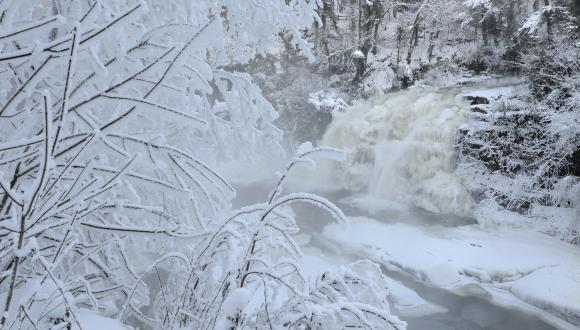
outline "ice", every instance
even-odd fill
[[[390,295],[390,299],[393,303],[393,307],[397,310],[397,315],[405,317],[417,317],[429,315],[437,313],[443,313],[447,311],[445,308],[428,302],[421,297],[414,291],[404,285],[400,282],[387,277],[387,279]]]
[[[481,295],[500,305],[514,307],[538,314],[547,321],[561,328],[573,328],[580,324],[580,251],[573,246],[531,230],[502,228],[484,228],[474,225],[451,228],[436,227],[422,228],[405,224],[384,224],[376,220],[362,217],[351,218],[351,225],[330,224],[323,230],[323,236],[350,252],[383,264],[390,270],[396,270],[434,287],[446,289],[458,294]]]
[[[436,313],[441,313],[447,311],[442,307],[438,306],[427,301],[421,297],[414,291],[398,281],[387,277],[387,285],[389,289],[389,301],[393,304],[391,305],[396,311],[395,315],[410,317],[416,317],[430,315]],[[336,271],[343,265],[349,264],[352,260],[343,256],[334,256],[329,255],[319,248],[309,246],[303,249],[304,254],[300,261],[301,267],[305,275],[312,278],[326,272],[332,272]],[[307,243],[311,239],[303,240],[303,243]]]
[[[110,318],[105,317],[98,314],[94,311],[86,309],[80,309],[79,314],[81,322],[82,328],[84,330],[99,330],[103,329],[112,330],[124,330],[128,328],[124,327],[120,321]],[[73,329],[77,329],[76,325]]]

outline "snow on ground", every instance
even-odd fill
[[[317,110],[322,111],[341,111],[345,109],[348,105],[341,96],[340,96],[334,91],[330,91],[323,90],[310,94],[309,97],[308,102],[313,105]]]
[[[475,212],[475,216],[479,224],[484,227],[506,227],[512,229],[523,229],[525,228],[550,235],[566,242],[571,242],[577,239],[580,225],[575,219],[580,219],[580,208],[545,206],[533,206],[527,214],[523,215],[506,209],[493,200],[486,200],[480,203],[480,204]]]
[[[127,329],[121,322],[115,319],[109,318],[99,315],[94,311],[86,309],[81,309],[79,313],[79,317],[81,321],[81,325],[83,330],[122,330]]]
[[[502,96],[511,96],[514,92],[515,86],[506,86],[502,87],[499,87],[479,89],[474,90],[463,93],[461,96],[468,97],[479,97],[487,99],[496,99]]]
[[[329,224],[323,231],[323,237],[339,245],[343,251],[381,263],[392,270],[400,271],[431,286],[442,288],[461,295],[480,295],[499,305],[518,308],[538,315],[555,326],[565,329],[573,329],[580,325],[580,250],[573,246],[533,231],[502,229],[485,229],[474,225],[451,228],[436,227],[424,228],[400,223],[386,225],[370,218],[356,217],[347,225]]]

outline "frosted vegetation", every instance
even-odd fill
[[[297,230],[288,204],[303,201],[327,209],[341,222],[345,216],[327,200],[308,194],[283,195],[284,178],[296,164],[312,165],[311,156],[338,152],[304,146],[266,202],[234,211],[229,208],[235,190],[211,168],[216,162],[279,155],[281,133],[272,123],[277,114],[246,74],[225,70],[228,63],[246,62],[257,54],[271,50],[275,42],[273,31],[286,30],[295,45],[308,56],[310,49],[297,30],[313,23],[316,3],[297,1],[246,4],[238,1],[150,1],[59,1],[3,2],[2,68],[3,96],[1,113],[2,217],[2,328],[85,327],[85,309],[114,319],[118,322],[154,328],[296,327],[349,324],[395,328],[402,323],[389,314],[384,284],[377,266],[361,263],[336,274],[325,275],[314,282],[306,281],[295,261],[299,251],[290,234]]]
[[[407,1],[303,0],[0,0],[0,329],[407,329],[401,316],[446,312],[390,276],[384,270],[415,273],[414,280],[462,294],[466,285],[474,285],[505,305],[541,315],[543,320],[562,328],[580,326],[580,309],[573,293],[580,289],[578,253],[580,214],[580,52],[577,2],[412,0]],[[415,228],[382,226],[375,220],[343,213],[338,203],[364,214],[421,209],[431,215],[454,217],[502,232],[491,237],[476,226],[450,230],[434,238]],[[319,233],[327,244],[341,247],[329,263],[301,233],[303,221],[318,224],[322,218],[333,220]],[[237,206],[239,182],[267,181],[269,191],[260,202]],[[405,251],[405,237],[432,247],[435,258]],[[330,190],[349,195],[349,201],[321,197]],[[489,84],[488,77],[500,73],[519,76]],[[523,260],[531,254],[542,257],[532,263]],[[315,187],[320,195],[296,191]],[[524,234],[510,236],[505,227]],[[459,236],[476,243],[467,247]],[[538,283],[555,283],[535,290]],[[471,74],[486,71],[482,79]],[[502,257],[502,248],[513,253]]]

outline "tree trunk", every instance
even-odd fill
[[[439,34],[440,32],[438,29],[436,33],[431,32],[430,35],[430,42],[428,50],[428,61],[431,62],[433,56],[433,52],[435,45],[435,40],[439,38]]]
[[[546,19],[546,31],[548,35],[552,35],[552,23],[551,12],[548,12],[545,19]],[[544,0],[544,4],[545,6],[549,6],[550,4],[549,0]]]
[[[484,46],[488,46],[488,26],[487,19],[484,19],[483,15],[482,13],[481,28],[483,44]]]
[[[360,28],[359,29],[359,49],[364,56],[361,58],[356,58],[355,61],[356,72],[353,80],[353,84],[357,84],[361,82],[367,69],[367,59],[369,51],[373,50],[375,54],[377,49],[376,42],[376,38],[378,31],[378,27],[382,14],[382,5],[379,0],[375,0],[370,4],[366,2],[360,6],[359,19]]]
[[[415,17],[413,25],[412,30],[411,36],[409,42],[409,46],[406,60],[407,64],[411,65],[412,58],[412,54],[416,45],[418,44],[418,34],[419,30],[420,14],[420,9],[419,9]]]

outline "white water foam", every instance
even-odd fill
[[[345,149],[349,151],[348,159],[343,163],[327,165],[332,168],[325,168],[327,178],[353,192],[361,192],[368,198],[381,200],[388,204],[400,207],[418,207],[435,213],[471,216],[474,208],[474,201],[454,172],[457,157],[455,147],[459,126],[468,107],[460,95],[460,88],[439,89],[428,87],[415,87],[408,90],[389,94],[372,102],[360,103],[341,112],[334,113],[332,122],[326,132],[321,144]]]

